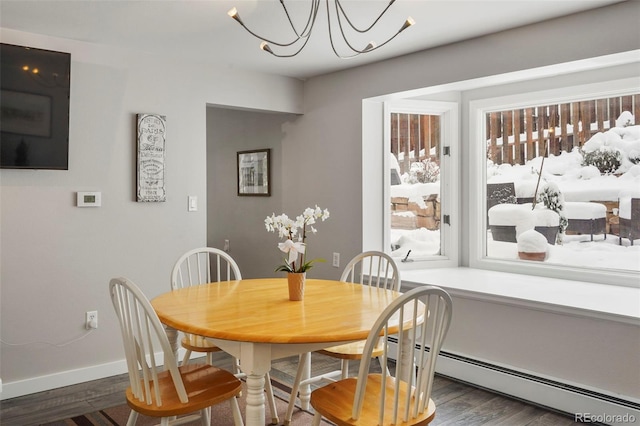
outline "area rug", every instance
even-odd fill
[[[125,426],[130,413],[130,409],[126,404],[105,409],[59,421],[44,424],[40,426]],[[224,402],[212,407],[211,426],[233,426],[233,421],[230,402]],[[286,400],[290,388],[279,381],[273,380],[276,408],[279,419],[279,425],[283,424],[288,404]],[[314,414],[308,411],[302,410],[297,403],[291,421],[291,426],[310,426]],[[159,419],[139,414],[136,426],[149,426],[159,424]],[[240,408],[244,420],[246,403],[246,386],[243,382],[244,391],[239,401]],[[271,414],[267,403],[265,425],[271,424]],[[331,425],[334,424],[323,420],[321,425]],[[194,424],[201,424],[197,420]]]

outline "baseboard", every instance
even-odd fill
[[[436,372],[441,375],[537,405],[566,414],[579,422],[612,425],[628,425],[640,420],[640,401],[608,394],[607,392],[561,381],[557,379],[541,377],[531,373],[474,359],[451,353],[442,352],[438,358]]]
[[[526,372],[473,359],[456,354],[441,352],[437,364],[437,373],[461,381],[567,414],[571,416],[582,415],[584,419],[594,419],[598,421],[583,421],[594,424],[625,425],[640,420],[640,402],[627,398],[621,398],[596,389],[591,389],[549,378],[545,378]],[[8,399],[126,373],[127,369],[125,360],[123,360],[7,383],[0,382],[0,400]]]
[[[126,359],[123,359],[118,361],[71,370],[56,373],[3,384],[0,394],[0,400],[8,399],[77,384],[109,377],[121,374],[127,373]],[[185,351],[182,347],[178,353],[178,359],[182,359]],[[162,357],[161,353],[155,355]]]
[[[56,373],[7,383],[4,383],[3,390],[0,399],[3,400],[72,385],[125,373],[127,372],[126,360],[119,361]]]

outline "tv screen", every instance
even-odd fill
[[[66,53],[0,43],[0,168],[49,169],[68,170],[69,115],[70,93],[70,75],[71,55]]]

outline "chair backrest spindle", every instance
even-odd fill
[[[218,282],[228,280],[238,280],[242,279],[239,267],[229,254],[219,249],[208,247],[204,247],[191,250],[183,254],[176,262],[171,274],[171,283],[172,289],[175,289],[213,282]]]
[[[424,286],[413,289],[393,301],[380,316],[372,328],[365,345],[359,371],[353,405],[352,418],[358,419],[362,410],[369,373],[371,354],[381,337],[384,341],[382,359],[386,364],[389,348],[388,337],[392,326],[394,330],[402,323],[404,332],[392,332],[398,339],[398,361],[394,375],[393,386],[389,387],[387,372],[383,369],[381,376],[381,387],[378,393],[378,424],[396,424],[400,421],[405,422],[422,414],[428,409],[431,396],[436,361],[451,320],[452,301],[449,295],[441,288],[430,286]],[[394,405],[390,413],[385,411],[390,407],[386,402],[390,397]],[[408,365],[404,368],[401,359],[408,360]],[[404,348],[411,350],[410,354],[401,353]],[[391,416],[392,422],[388,418],[385,423],[385,416]],[[417,347],[419,352],[415,353]]]
[[[340,280],[346,282],[358,283],[374,287],[400,291],[401,282],[399,270],[396,263],[390,256],[383,252],[375,251],[367,251],[357,255],[348,263],[343,272]]]
[[[110,292],[115,311],[119,320],[127,362],[130,384],[132,392],[137,399],[151,405],[153,400],[158,406],[162,405],[161,395],[159,387],[151,385],[158,381],[158,371],[168,370],[172,377],[175,388],[181,402],[186,403],[188,399],[184,384],[180,375],[174,355],[163,327],[152,306],[139,288],[132,282],[125,278],[115,278],[110,281]],[[156,353],[163,352],[163,358],[156,360]]]

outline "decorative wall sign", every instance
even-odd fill
[[[165,183],[164,178],[165,170],[166,116],[154,114],[137,114],[137,202],[166,202]]]
[[[237,153],[237,170],[238,196],[270,196],[270,149],[261,149],[263,150],[243,151]]]

